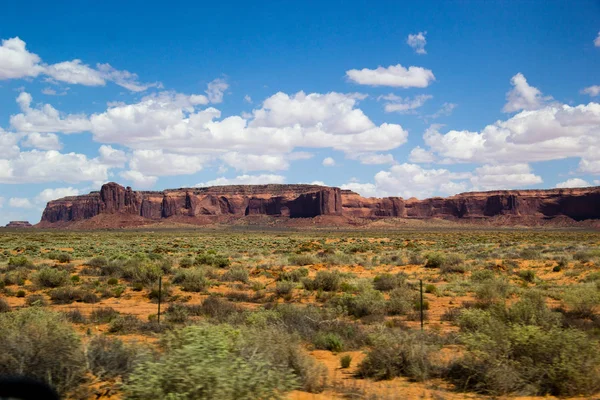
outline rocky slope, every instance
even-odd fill
[[[265,216],[297,218],[337,217],[337,220],[376,219],[388,218],[425,219],[435,218],[470,221],[500,219],[508,224],[530,221],[553,219],[579,221],[600,219],[600,187],[571,189],[521,190],[464,193],[446,198],[433,198],[421,200],[396,197],[378,198],[365,198],[351,191],[315,185],[249,185],[175,189],[158,192],[134,191],[115,183],[109,183],[102,186],[101,191],[79,196],[67,197],[49,202],[38,225],[42,227],[60,226],[101,216],[105,226],[108,216],[113,215],[122,222],[116,226],[127,225],[128,218],[138,224],[167,220],[200,224],[223,222],[255,216]]]

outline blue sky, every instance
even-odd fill
[[[476,190],[600,186],[600,3],[596,1],[458,2],[273,2],[255,5],[247,2],[110,2],[36,2],[3,4],[0,27],[0,225],[17,218],[38,222],[44,205],[51,199],[98,189],[103,182],[114,181],[142,190],[235,183],[320,183],[348,188],[367,196],[427,197]]]

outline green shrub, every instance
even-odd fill
[[[221,268],[225,268],[230,266],[230,260],[225,256],[208,253],[200,254],[194,259],[194,264],[199,266],[203,266],[203,265],[216,267]]]
[[[19,298],[24,298],[26,296],[26,292],[23,290],[18,290],[16,294],[16,297]]]
[[[290,255],[288,258],[289,263],[292,265],[304,266],[309,265],[313,265],[319,263],[319,262],[318,258],[311,254],[297,254],[293,255]]]
[[[505,301],[507,297],[511,292],[511,287],[508,281],[502,278],[493,279],[484,281],[476,286],[475,291],[475,296],[480,306],[484,307],[488,307],[494,304]]]
[[[221,281],[232,282],[239,281],[237,282],[247,283],[249,280],[249,273],[246,268],[239,266],[235,266],[237,267],[233,267],[221,276]]]
[[[539,395],[569,396],[594,393],[600,388],[600,354],[597,350],[598,344],[581,331],[556,327],[544,328],[539,326],[515,324],[511,325],[498,324],[488,325],[484,323],[476,332],[462,335],[462,339],[468,351],[462,358],[454,362],[448,371],[448,377],[460,388],[496,395],[512,393]]]
[[[328,291],[334,292],[339,290],[341,281],[341,274],[337,271],[318,271],[314,279],[313,280],[306,278],[302,280],[303,284],[307,290],[317,290]]]
[[[527,282],[529,282],[531,283],[535,281],[535,277],[536,277],[535,271],[531,270],[520,270],[518,274],[520,278]]]
[[[110,307],[105,307],[103,308],[99,308],[92,311],[90,315],[90,320],[95,323],[109,323],[119,316],[119,312]]]
[[[387,302],[385,307],[386,311],[389,315],[404,315],[411,311],[413,305],[417,299],[417,295],[416,291],[414,291],[407,287],[401,287],[394,290],[390,292],[390,296]]]
[[[90,370],[98,377],[102,379],[109,379],[118,376],[127,377],[133,369],[137,354],[136,349],[130,345],[126,345],[119,339],[101,335],[93,337],[88,343],[86,352],[87,360]]]
[[[48,302],[44,296],[40,294],[32,294],[26,297],[26,304],[29,306],[47,306]]]
[[[340,366],[342,369],[346,369],[350,367],[352,360],[352,356],[348,354],[343,356],[340,359]]]
[[[194,261],[192,258],[188,257],[183,257],[179,262],[180,269],[181,268],[189,268],[193,266],[194,265]]]
[[[343,351],[344,346],[343,341],[337,334],[329,332],[330,333],[326,333],[320,332],[322,333],[317,334],[313,342],[316,348],[319,349],[328,350],[334,352],[339,352]]]
[[[164,352],[158,361],[144,361],[135,368],[124,388],[126,396],[137,399],[173,398],[182,399],[238,399],[277,398],[298,386],[298,380],[287,367],[272,362],[267,355],[255,348],[247,353],[244,347],[245,338],[240,331],[227,326],[200,326],[187,327],[175,333],[167,333],[162,342]]]
[[[360,318],[376,314],[384,314],[386,303],[383,294],[375,290],[371,289],[369,290],[365,290],[355,296],[347,294],[345,294],[336,302],[346,309],[349,315]]]
[[[441,268],[443,264],[447,261],[444,255],[440,253],[433,253],[425,256],[426,260],[425,268]]]
[[[33,275],[33,282],[38,286],[44,288],[56,288],[65,285],[69,280],[69,275],[66,271],[62,271],[52,268],[47,267],[40,270]]]
[[[106,257],[102,256],[98,256],[91,259],[86,262],[85,265],[97,268],[100,268],[105,266],[108,265],[108,260]]]
[[[25,284],[25,282],[29,275],[30,271],[22,267],[17,268],[8,272],[4,275],[3,281],[6,286],[17,285],[21,286]]]
[[[169,306],[166,311],[166,320],[170,323],[183,323],[187,322],[189,315],[188,309],[185,305],[174,303]]]
[[[120,315],[113,319],[110,323],[108,331],[111,333],[117,333],[122,334],[133,333],[139,330],[142,324],[142,322],[134,315],[128,314]]]
[[[592,318],[597,313],[600,306],[600,293],[594,285],[588,284],[585,284],[568,288],[564,293],[563,298],[563,302],[567,309],[575,315],[582,318]]]
[[[309,271],[305,268],[297,268],[292,270],[286,271],[282,271],[278,277],[278,281],[300,282],[302,278],[308,276]]]
[[[0,298],[0,313],[4,313],[12,311],[11,310],[11,308],[7,301],[3,298]]]
[[[183,291],[200,292],[204,291],[211,286],[211,281],[207,278],[204,270],[200,268],[194,268],[177,271],[171,283],[181,285]]]
[[[65,252],[60,252],[56,258],[57,261],[61,263],[67,263],[71,261],[72,259],[71,255],[70,254]]]
[[[25,256],[16,256],[14,257],[10,257],[8,262],[8,266],[9,270],[15,269],[18,268],[25,268],[30,269],[34,268],[34,264]]]
[[[83,314],[82,314],[80,310],[77,309],[62,313],[68,321],[72,323],[79,324],[86,323],[87,321]]]
[[[276,296],[281,297],[283,297],[291,295],[295,286],[294,282],[288,281],[279,281],[281,282],[276,282],[275,292]]]
[[[386,273],[387,274],[381,274],[374,277],[373,281],[373,285],[376,290],[383,291],[390,291],[394,289],[404,283],[405,277],[399,274],[395,275],[390,274]]]
[[[70,390],[75,388],[83,382],[86,368],[85,358],[78,335],[62,315],[37,307],[33,307],[0,314],[0,371],[0,375],[24,375],[47,382],[63,395]]]
[[[81,289],[70,286],[65,286],[52,289],[49,293],[50,299],[56,304],[69,304],[76,301],[82,301],[84,293]]]
[[[364,360],[358,365],[357,376],[379,379],[391,379],[398,376],[404,376],[418,381],[422,381],[439,374],[441,369],[431,361],[433,353],[439,349],[438,345],[432,343],[432,339],[424,334],[407,331],[392,333],[388,333],[378,337]]]

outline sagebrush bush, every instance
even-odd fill
[[[221,280],[227,282],[236,282],[248,283],[249,279],[249,273],[247,269],[241,266],[237,266],[231,268],[221,276]]]
[[[255,346],[246,353],[243,333],[228,326],[199,325],[187,327],[173,333],[166,333],[161,342],[164,351],[157,361],[146,361],[139,364],[134,370],[124,388],[126,396],[137,399],[175,398],[180,399],[247,399],[280,397],[298,386],[298,380],[287,366],[272,363],[266,355]]]
[[[391,291],[389,295],[389,299],[386,304],[385,307],[386,312],[390,315],[405,315],[411,311],[415,302],[418,298],[417,292],[405,286],[402,286]]]
[[[440,348],[432,338],[420,332],[401,331],[399,332],[389,332],[378,337],[364,360],[358,365],[357,376],[379,379],[391,379],[398,376],[404,376],[418,381],[422,381],[440,374],[441,367],[432,362],[432,354]]]
[[[314,279],[305,278],[301,281],[307,290],[317,290],[328,291],[334,292],[339,290],[342,279],[341,278],[341,274],[337,271],[318,271]]]
[[[118,376],[127,377],[133,369],[138,353],[136,347],[131,345],[126,345],[119,339],[100,335],[92,338],[87,345],[86,354],[88,364],[91,371],[98,377],[104,379],[108,379]]]
[[[133,333],[139,330],[142,324],[142,322],[134,315],[128,314],[123,315],[119,315],[111,321],[109,327],[108,331],[111,333],[118,333],[122,334]]]
[[[13,256],[15,257],[10,257],[8,261],[8,269],[10,270],[18,268],[25,268],[30,269],[34,268],[34,264],[25,256]]]
[[[206,276],[204,269],[198,268],[191,268],[189,269],[179,270],[172,279],[172,283],[175,284],[180,285],[184,291],[199,292],[205,291],[211,284],[210,280]]]
[[[12,311],[11,310],[11,308],[7,301],[3,298],[0,298],[0,313],[4,313]]]
[[[352,356],[348,354],[343,356],[340,359],[340,366],[342,369],[346,369],[350,367],[352,360]]]
[[[83,382],[86,368],[85,358],[79,338],[77,334],[61,314],[47,311],[39,307],[32,307],[14,311],[9,313],[0,313],[0,375],[23,375],[47,382],[63,395]]]
[[[594,317],[600,308],[600,292],[596,286],[592,284],[584,284],[577,286],[568,288],[563,295],[563,302],[568,311],[581,318],[590,318]]]
[[[600,354],[597,350],[599,344],[581,331],[557,327],[545,328],[539,326],[518,324],[510,325],[494,323],[490,324],[483,322],[473,333],[463,334],[462,339],[468,351],[461,359],[455,361],[449,369],[448,377],[461,388],[487,393],[494,395],[513,393],[536,395],[552,394],[558,396],[569,396],[594,393],[600,388]]]
[[[343,351],[344,347],[343,341],[340,336],[334,333],[330,332],[327,333],[323,332],[318,333],[313,341],[313,343],[317,349],[328,350],[334,352],[339,352]]]
[[[405,280],[405,276],[398,274],[394,275],[387,273],[381,274],[374,277],[373,281],[373,285],[376,290],[383,291],[390,291],[394,289],[403,284]]]
[[[32,294],[26,297],[26,304],[29,306],[47,306],[48,302],[44,296],[40,294]]]
[[[360,318],[376,314],[380,315],[385,313],[386,307],[386,303],[383,294],[375,290],[371,289],[369,290],[365,290],[356,295],[345,294],[340,298],[336,300],[336,303],[345,309],[349,315]]]
[[[45,288],[56,288],[64,285],[68,283],[69,279],[69,275],[67,271],[62,271],[52,268],[46,267],[36,272],[33,276],[33,282],[40,287]]]

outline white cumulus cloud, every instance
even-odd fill
[[[331,157],[327,157],[323,159],[322,164],[324,166],[328,167],[335,166],[336,164],[335,160]]]
[[[587,94],[592,97],[596,97],[596,96],[600,95],[600,85],[594,85],[585,88],[581,91],[583,94]]]
[[[587,187],[591,186],[590,183],[580,178],[572,178],[565,181],[559,183],[554,187],[559,188],[570,188]]]
[[[426,41],[426,37],[427,31],[423,32],[419,32],[416,34],[409,34],[406,42],[409,46],[413,48],[417,54],[427,54],[425,49]]]
[[[59,150],[62,148],[62,144],[59,138],[56,134],[52,133],[42,133],[34,132],[28,134],[26,140],[22,143],[24,147],[32,147],[37,149],[46,150]]]
[[[535,110],[541,108],[544,102],[550,98],[544,98],[540,90],[529,85],[523,74],[518,73],[512,77],[511,82],[513,89],[508,92],[506,96],[507,101],[502,110],[509,113],[524,110]]]
[[[220,177],[203,183],[199,183],[194,186],[201,187],[217,186],[232,185],[247,185],[270,184],[281,184],[285,183],[285,177],[281,175],[267,174],[262,174],[260,175],[242,175],[231,178]]]
[[[208,87],[206,91],[208,98],[211,103],[221,103],[223,99],[224,93],[229,87],[229,86],[224,79],[218,78],[208,83]]]
[[[431,82],[435,81],[435,76],[431,70],[420,67],[412,66],[405,68],[400,63],[386,68],[380,66],[376,69],[371,69],[365,68],[361,70],[354,69],[346,71],[347,77],[353,82],[364,85],[377,86],[386,86],[407,88],[411,87],[422,88],[428,87]]]
[[[33,208],[33,204],[31,202],[28,198],[22,198],[14,197],[9,199],[9,206],[15,208]]]

